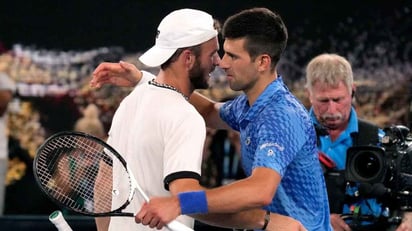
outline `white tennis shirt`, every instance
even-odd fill
[[[125,159],[139,184],[149,197],[154,196],[166,196],[171,194],[164,188],[164,181],[166,177],[175,176],[180,174],[184,177],[188,175],[200,176],[201,170],[202,153],[206,131],[204,120],[192,105],[179,93],[172,90],[150,85],[146,82],[136,87],[121,103],[114,116],[109,134],[108,143],[116,149]],[[134,218],[126,217],[111,217],[109,230],[115,231],[157,230],[135,223]],[[144,200],[140,194],[136,192],[134,198],[129,206],[123,211],[134,213],[139,211]],[[187,216],[180,216],[177,220],[193,228],[194,220]],[[119,181],[114,171],[114,188]],[[112,201],[112,206],[120,202]]]

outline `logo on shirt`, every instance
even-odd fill
[[[280,152],[284,151],[285,148],[277,143],[265,143],[260,146],[260,149],[263,149],[269,147],[273,147],[280,151]],[[268,152],[268,156],[270,156],[274,155],[274,151],[271,149],[269,149]]]
[[[251,141],[251,138],[249,137],[247,137],[245,141],[246,146],[247,145],[250,145]]]

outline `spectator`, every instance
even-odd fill
[[[106,138],[106,133],[104,129],[103,123],[100,121],[99,116],[100,113],[98,107],[94,104],[89,104],[83,111],[83,117],[79,118],[76,122],[74,126],[74,130],[77,131],[86,133],[97,137],[103,140],[107,139]]]

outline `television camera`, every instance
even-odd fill
[[[364,197],[372,197],[380,199],[389,208],[393,211],[412,211],[412,137],[409,128],[401,125],[397,125],[384,128],[385,135],[380,146],[355,146],[348,149],[346,163],[345,176],[346,180],[359,183],[359,194]]]

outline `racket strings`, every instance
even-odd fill
[[[112,158],[113,154],[99,143],[87,138],[79,136],[60,136],[46,144],[38,155],[38,163],[37,170],[41,183],[49,192],[53,197],[75,211],[92,214],[111,212],[112,204],[112,196],[120,197],[120,200],[127,201],[129,190],[117,190],[113,189],[113,177],[112,172],[118,158]],[[118,165],[122,166],[120,162]]]

